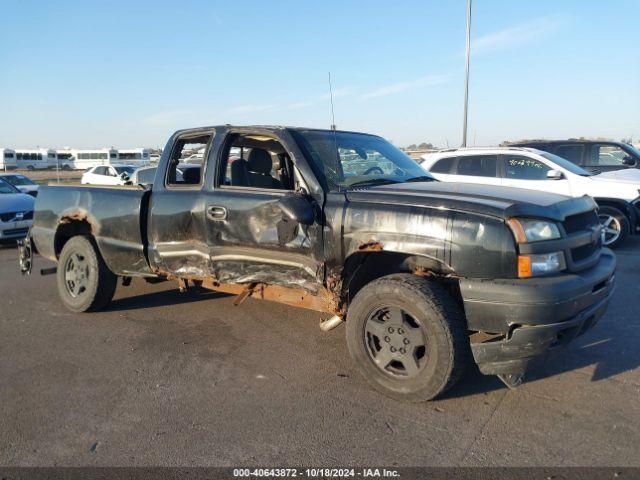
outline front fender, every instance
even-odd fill
[[[355,253],[369,250],[386,251],[418,256],[433,261],[460,276],[479,278],[513,278],[516,274],[516,260],[515,243],[512,235],[502,219],[478,214],[427,207],[387,204],[358,204],[350,203],[345,216],[343,242],[345,259]]]

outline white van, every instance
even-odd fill
[[[132,149],[118,149],[118,158],[117,156],[118,163],[124,163],[139,166],[137,167],[147,166],[150,162],[150,156],[149,149],[143,148],[134,148]]]
[[[4,171],[16,168],[16,158],[14,149],[4,148],[0,148],[0,170],[4,170]]]
[[[65,150],[65,153],[69,153],[72,155],[73,159],[74,168],[84,170],[99,165],[107,165],[111,163],[117,163],[118,155],[118,151],[114,149],[102,148],[104,149],[73,149]]]
[[[52,149],[15,149],[16,163],[17,168],[31,170],[47,169],[56,167],[56,151]]]

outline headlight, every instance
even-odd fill
[[[552,253],[541,254],[519,255],[518,258],[518,278],[527,278],[559,272],[566,268],[566,262],[563,252],[554,252]]]
[[[561,238],[560,232],[556,224],[552,222],[543,220],[509,218],[507,222],[515,237],[518,243],[523,243],[550,240]]]

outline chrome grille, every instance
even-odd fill
[[[24,220],[29,220],[33,219],[33,211],[15,211],[17,212],[12,212],[0,213],[0,219],[2,222],[6,222]],[[22,214],[22,218],[18,218],[18,214]]]

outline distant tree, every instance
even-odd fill
[[[418,145],[418,149],[433,149],[433,145],[430,143],[423,142]]]
[[[418,148],[416,144],[412,144],[405,148],[408,150],[416,150]]]

